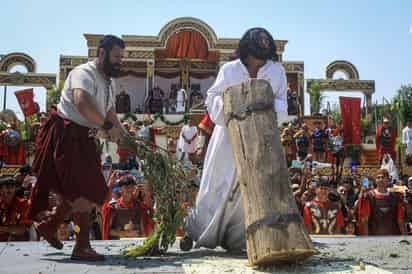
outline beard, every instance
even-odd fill
[[[109,54],[107,54],[104,59],[103,64],[103,70],[106,75],[110,77],[117,77],[120,75],[121,69],[121,65],[119,64],[114,64],[110,62],[110,59]]]
[[[250,54],[257,59],[262,60],[268,60],[273,58],[275,56],[272,56],[272,52],[270,48],[264,48],[260,46],[258,46],[255,48],[250,49]]]

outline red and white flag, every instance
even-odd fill
[[[28,117],[38,112],[38,108],[35,102],[34,101],[34,94],[33,89],[27,89],[23,90],[15,91],[15,95],[22,110],[23,114],[27,117]]]

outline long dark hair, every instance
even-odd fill
[[[272,36],[266,29],[257,27],[247,30],[240,40],[238,49],[236,51],[237,57],[241,60],[243,64],[246,64],[246,59],[249,55],[253,55],[257,52],[263,50],[261,46],[261,41],[260,34],[263,33],[269,38],[269,47],[268,52],[266,58],[268,60],[278,61],[279,60],[278,56],[276,52],[276,46],[274,40]]]

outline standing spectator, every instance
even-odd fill
[[[359,219],[362,233],[365,235],[406,235],[405,216],[405,206],[399,194],[394,192],[388,192],[389,178],[389,174],[387,170],[381,169],[376,173],[376,187],[364,195],[361,195],[359,203]]]
[[[311,140],[312,140],[313,152],[315,161],[319,161],[321,162],[325,161],[325,139],[326,135],[324,129],[321,128],[321,122],[319,121],[315,121],[314,126],[315,124],[315,127],[312,133]]]
[[[405,127],[402,131],[402,144],[406,146],[405,156],[406,160],[406,162],[408,165],[412,165],[412,120],[409,119]]]
[[[181,161],[187,156],[192,163],[194,161],[193,156],[196,152],[197,144],[196,140],[198,135],[198,131],[192,120],[192,119],[189,118],[188,123],[182,127],[179,140],[178,143],[178,148],[181,152],[181,155],[179,159]]]
[[[309,134],[307,125],[305,124],[303,124],[301,129],[295,133],[294,137],[296,142],[297,154],[298,157],[301,158],[305,158],[307,155],[309,147],[309,138],[310,134]]]
[[[376,135],[375,141],[377,149],[378,155],[378,161],[382,161],[384,154],[388,153],[390,154],[392,159],[396,159],[395,148],[397,134],[396,132],[396,128],[395,128],[390,125],[390,121],[386,116],[383,120],[383,124],[379,126]]]

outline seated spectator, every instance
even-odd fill
[[[314,234],[341,234],[344,226],[344,220],[343,215],[338,202],[333,202],[329,200],[330,189],[328,180],[325,180],[325,178],[321,178],[317,183],[316,188],[316,198],[312,201],[307,203],[304,208],[304,223],[307,228],[309,233]]]
[[[380,169],[377,173],[375,178],[376,180],[376,187],[373,189],[361,195],[359,202],[358,209],[359,218],[361,229],[363,235],[395,235],[406,234],[405,217],[405,205],[399,193],[392,192],[388,192],[389,178],[389,172],[385,169]]]
[[[354,182],[353,178],[349,176],[345,176],[344,178],[343,176],[342,185],[344,190],[346,206],[351,209],[352,208],[354,207],[355,203],[358,198],[358,194],[355,191],[354,186]]]
[[[16,196],[20,198],[28,198],[30,194],[32,186],[36,183],[37,179],[36,177],[32,176],[32,173],[30,165],[23,165],[14,176],[16,183]]]
[[[64,241],[73,240],[74,238],[73,224],[70,219],[68,219],[66,218],[62,224],[58,227],[57,233],[57,237],[60,241]]]
[[[103,240],[112,239],[119,239],[125,237],[138,237],[141,231],[140,222],[140,212],[141,212],[139,204],[135,198],[134,194],[135,192],[136,182],[133,176],[129,175],[125,175],[120,178],[118,183],[120,194],[120,198],[116,200],[103,205],[102,214],[103,221],[102,238]]]
[[[26,199],[20,198],[16,196],[16,182],[14,178],[10,176],[2,175],[0,177],[0,241],[25,241],[29,240],[29,231],[31,224],[27,217],[28,209],[28,202]]]

